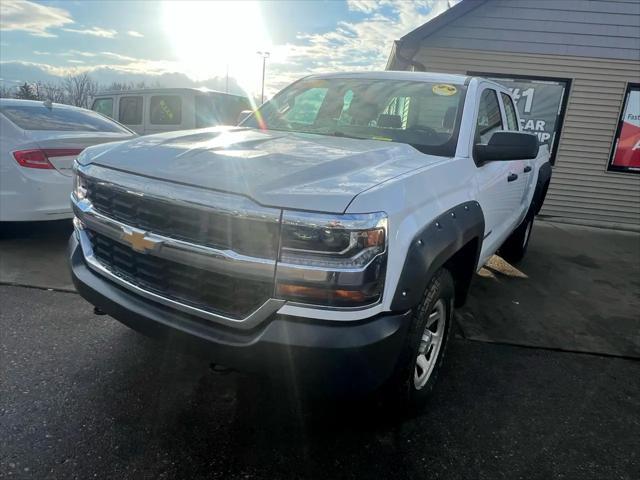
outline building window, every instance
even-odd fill
[[[537,135],[541,144],[547,144],[550,152],[550,162],[554,164],[570,87],[570,80],[554,78],[496,74],[484,72],[469,72],[469,75],[476,75],[489,78],[503,85],[510,90],[515,101],[520,120],[520,127],[522,131],[533,133]]]
[[[608,167],[608,171],[615,171],[633,173],[640,173],[640,84],[629,84],[625,93],[623,105],[610,156]]]
[[[120,98],[118,118],[120,122],[126,125],[142,125],[142,114],[143,96],[126,96]]]
[[[181,97],[176,95],[165,95],[163,96],[152,96],[150,100],[150,123],[156,125],[181,125],[182,102]]]

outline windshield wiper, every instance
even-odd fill
[[[361,137],[348,134],[345,133],[341,131],[334,131],[333,133],[327,134],[337,137],[345,138],[358,139],[368,139],[365,137]]]

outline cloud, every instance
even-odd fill
[[[61,8],[44,5],[29,1],[19,0],[3,0],[0,4],[0,29],[4,31],[24,31],[29,33],[34,36],[47,37],[55,37],[56,35],[47,31],[52,28],[59,28],[65,25],[74,23],[69,12]]]
[[[127,30],[127,34],[132,37],[141,38],[145,36],[141,33],[133,30],[129,30],[128,32]]]
[[[353,11],[357,11],[367,13],[371,13],[377,9],[379,2],[368,0],[348,0],[347,2],[349,10]]]
[[[25,82],[35,82],[56,83],[61,81],[66,75],[86,72],[104,88],[113,82],[126,83],[133,83],[144,82],[148,85],[157,85],[168,88],[175,87],[204,87],[224,91],[227,80],[223,77],[215,77],[196,82],[177,70],[171,70],[169,65],[164,66],[168,68],[154,68],[149,64],[145,64],[140,59],[141,64],[136,67],[130,67],[122,68],[111,65],[88,66],[84,65],[76,65],[72,67],[54,67],[50,65],[39,63],[15,61],[0,62],[3,76],[0,80],[0,84],[12,88]],[[230,77],[229,88],[230,93],[243,93],[234,79]]]
[[[77,55],[85,57],[93,57],[97,56],[97,54],[93,52],[82,51],[74,50],[70,50],[69,53],[73,55]]]
[[[388,0],[373,1],[363,0],[348,0],[348,6],[350,10],[359,14],[362,18],[350,21],[342,21],[332,30],[323,33],[309,34],[299,34],[297,42],[282,46],[287,51],[280,63],[274,59],[269,66],[272,79],[269,83],[269,91],[277,90],[294,80],[310,73],[357,70],[383,70],[385,66],[394,41],[427,22],[447,9],[449,3],[445,0],[396,1]]]
[[[78,64],[84,64],[84,61],[75,59],[70,59],[66,61],[69,63]]]
[[[81,29],[67,28],[63,28],[64,31],[69,32],[99,37],[106,38],[113,38],[117,35],[118,31],[111,29],[106,29],[99,27],[92,27],[88,28]]]
[[[34,50],[33,53],[33,54],[38,55],[48,55],[52,54],[50,52]]]
[[[107,57],[122,61],[131,62],[139,62],[140,60],[133,57],[128,56],[112,52],[104,51],[105,52],[100,52],[101,55]]]
[[[416,2],[383,0],[375,2],[363,0],[348,0],[349,20],[340,22],[331,29],[311,34],[300,34],[291,42],[270,47],[271,57],[267,64],[266,90],[270,95],[295,80],[311,73],[356,70],[380,70],[384,68],[394,41],[446,10],[448,6],[447,0],[421,0]],[[61,66],[23,62],[11,65],[12,75],[3,72],[3,79],[29,79],[30,72],[40,78],[43,74],[61,78],[70,73],[89,73],[102,83],[113,81],[135,81],[152,78],[176,78],[166,85],[178,86],[179,80],[184,77],[185,65],[177,61],[144,59],[110,51],[105,46],[103,51],[86,51],[68,50],[53,55],[75,59],[84,59],[87,63],[81,64],[76,61]],[[70,31],[112,39],[118,32],[95,27],[78,26],[77,28],[63,28]],[[257,76],[255,91],[259,91],[259,77]],[[0,0],[3,8],[7,0]],[[126,35],[136,37],[129,30]],[[4,71],[9,65],[2,63]],[[192,80],[190,84],[203,84]]]

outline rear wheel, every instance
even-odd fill
[[[442,365],[452,328],[454,290],[452,276],[446,269],[441,269],[434,276],[429,283],[421,302],[415,310],[405,344],[394,374],[387,386],[387,399],[396,404],[414,408],[422,407],[426,401],[435,383]]]
[[[498,253],[508,262],[515,263],[521,260],[525,255],[528,247],[535,216],[531,208],[527,215],[523,221],[512,233],[503,244]]]

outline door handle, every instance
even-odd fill
[[[507,178],[508,182],[511,182],[517,180],[518,176],[518,175],[514,173],[510,173]]]
[[[528,173],[531,172],[532,168],[531,166],[525,166],[524,171],[524,173]]]

